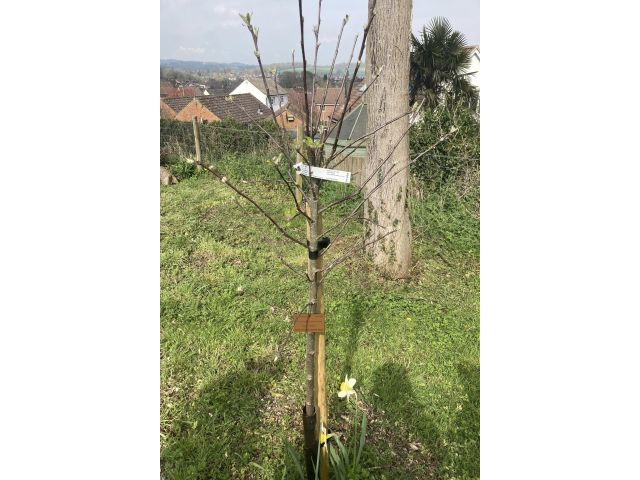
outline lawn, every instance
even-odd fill
[[[276,259],[272,248],[232,200],[232,192],[206,172],[171,186],[161,186],[161,287],[160,352],[161,359],[160,438],[162,477],[168,480],[207,479],[284,478],[286,438],[301,455],[305,334],[293,334],[280,361],[273,361],[290,328],[290,315],[282,309],[305,305],[309,287]],[[406,284],[383,278],[361,252],[328,276],[325,285],[327,380],[329,427],[351,441],[345,401],[337,397],[339,387],[346,374],[358,379],[355,388],[368,416],[367,442],[362,461],[373,479],[464,479],[479,478],[479,221],[446,196],[433,195],[411,204],[415,230],[412,279]],[[291,204],[284,185],[235,182],[254,197],[268,213],[286,225],[284,209]],[[307,255],[302,247],[286,243],[245,201],[244,205],[297,269],[306,269]],[[354,223],[345,231],[325,265],[362,234],[362,224]],[[353,187],[326,181],[323,199],[325,204]],[[285,229],[303,240],[306,225],[297,217]],[[324,227],[335,224],[348,205],[325,214]],[[251,160],[261,172],[273,167],[260,158]],[[241,287],[273,304],[274,309],[237,289]],[[289,459],[285,478],[295,478]],[[233,170],[219,164],[219,169],[233,178]]]

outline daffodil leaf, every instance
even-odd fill
[[[356,459],[356,465],[359,465],[359,463],[361,455],[364,445],[365,441],[367,424],[366,423],[366,412],[363,411],[363,416],[361,430],[362,428],[360,439],[360,444],[358,452]]]
[[[304,475],[303,472],[298,455],[295,451],[292,445],[286,440],[285,439],[286,448],[294,463],[300,475],[300,477],[304,479]]]

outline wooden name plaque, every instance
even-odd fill
[[[325,314],[301,314],[298,318],[294,325],[294,332],[303,332],[320,333],[324,333],[325,329]]]

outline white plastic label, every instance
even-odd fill
[[[349,172],[334,170],[317,167],[311,167],[311,177],[325,180],[342,182],[343,183],[350,183],[351,172]],[[301,175],[309,176],[309,166],[302,163],[294,164],[294,169]]]

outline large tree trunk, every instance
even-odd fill
[[[365,94],[367,105],[367,131],[371,131],[409,110],[409,64],[412,0],[378,0],[376,6],[376,16],[368,35],[366,49],[366,81],[368,86],[381,66],[385,65],[382,74]],[[408,167],[374,193],[365,204],[365,216],[377,223],[397,232],[367,247],[368,252],[372,255],[375,264],[395,278],[405,278],[409,276],[411,265],[411,229],[407,202],[409,169]],[[364,178],[366,179],[381,164],[409,126],[409,117],[404,117],[369,137],[367,142]],[[407,134],[378,174],[364,187],[365,197],[388,172],[395,173],[409,162],[409,138]],[[384,235],[386,231],[369,222],[364,223],[365,236],[373,235],[369,241]]]

